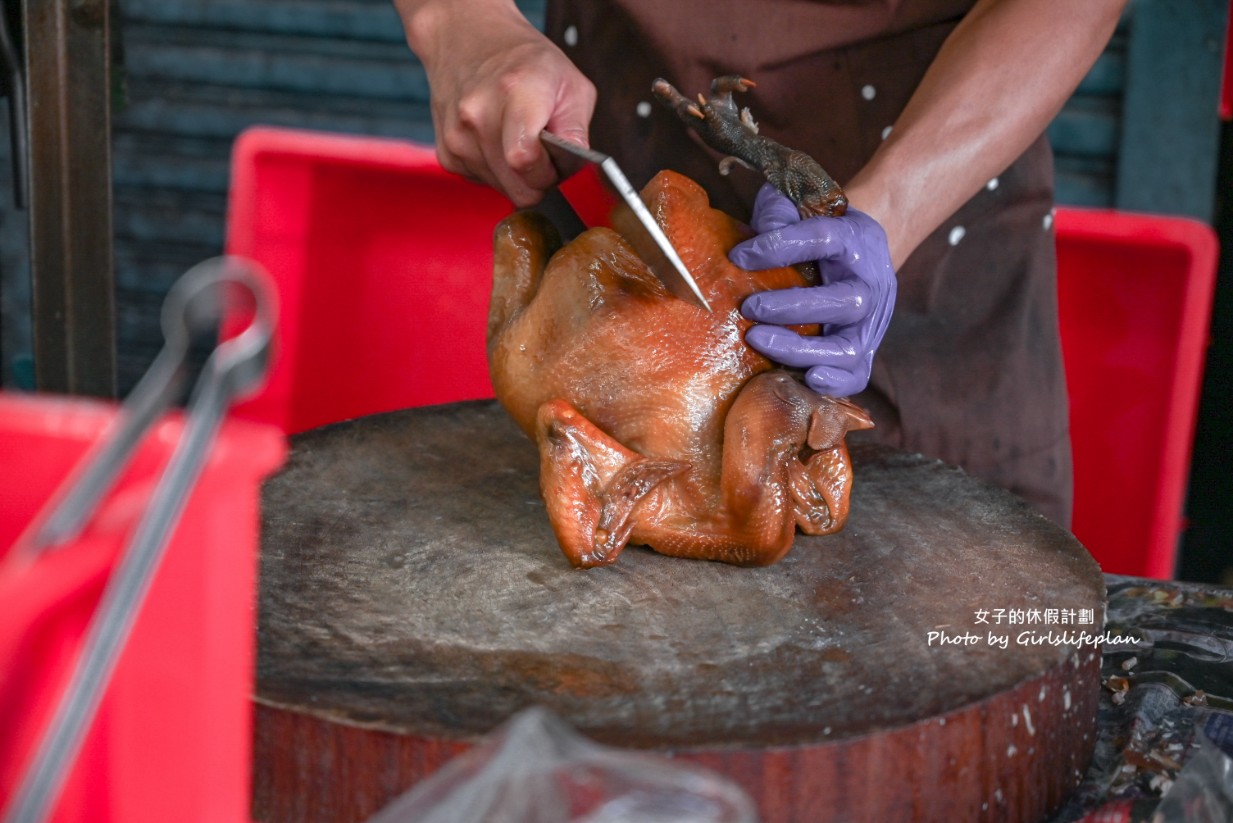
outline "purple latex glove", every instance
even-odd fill
[[[729,256],[732,262],[750,271],[817,261],[822,285],[762,292],[749,296],[741,306],[742,315],[758,323],[746,333],[746,343],[769,359],[784,365],[806,369],[805,382],[818,393],[844,397],[860,392],[868,385],[875,351],[881,342],[892,315],[896,291],[896,280],[884,231],[874,219],[850,207],[843,217],[814,217],[802,220],[794,203],[768,183],[757,193],[751,225],[759,235],[734,247]],[[822,324],[819,336],[802,336],[782,326],[798,324]]]

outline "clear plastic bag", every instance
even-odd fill
[[[1200,735],[1200,746],[1198,751],[1190,757],[1157,807],[1152,818],[1152,823],[1225,823],[1233,820],[1233,761],[1205,736]]]
[[[548,710],[533,707],[518,714],[474,748],[455,759],[371,818],[368,823],[479,823],[484,820],[511,823],[753,823],[757,820],[750,800],[739,788],[713,773],[654,754],[610,748],[588,741]]]

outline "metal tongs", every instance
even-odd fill
[[[161,316],[166,345],[120,409],[110,434],[86,460],[67,493],[57,503],[22,551],[38,553],[54,549],[75,538],[134,454],[144,435],[181,394],[186,375],[189,348],[193,335],[219,331],[230,298],[239,296],[252,303],[252,322],[237,335],[218,344],[206,362],[188,403],[183,433],[105,589],[90,624],[68,686],[3,819],[5,823],[35,823],[48,817],[94,716],[171,535],[203,467],[210,446],[232,401],[258,387],[267,372],[275,319],[270,287],[256,265],[239,258],[221,257],[200,263],[175,282],[164,303]]]

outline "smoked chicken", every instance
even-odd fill
[[[589,567],[613,563],[627,543],[645,545],[663,554],[746,565],[766,565],[780,560],[792,546],[796,528],[813,535],[838,531],[847,519],[852,473],[845,442],[846,432],[873,425],[865,412],[847,400],[818,395],[746,345],[742,337],[751,324],[738,310],[743,298],[757,291],[807,285],[806,275],[792,267],[750,273],[729,262],[728,250],[751,234],[746,226],[710,206],[702,187],[673,172],[660,172],[641,195],[705,295],[712,313],[672,295],[641,260],[619,230],[629,212],[614,215],[615,229],[594,227],[563,247],[555,229],[535,211],[515,212],[496,229],[493,291],[488,328],[489,366],[496,397],[539,447],[542,493],[559,546],[573,566]]]

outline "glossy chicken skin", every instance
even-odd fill
[[[773,564],[790,550],[797,525],[809,535],[836,532],[846,520],[852,475],[844,440],[846,431],[873,425],[863,411],[847,401],[817,395],[743,343],[749,323],[739,313],[740,300],[756,291],[806,285],[803,276],[792,267],[749,273],[728,262],[727,251],[749,233],[744,226],[711,207],[700,186],[673,172],[662,172],[646,187],[642,196],[705,294],[713,313],[671,295],[615,230],[592,228],[561,249],[554,229],[535,212],[519,212],[503,222],[496,231],[494,285],[488,332],[491,378],[498,398],[541,450],[541,489],[558,542],[572,564],[585,567],[612,563],[629,541],[665,554],[748,565]]]

